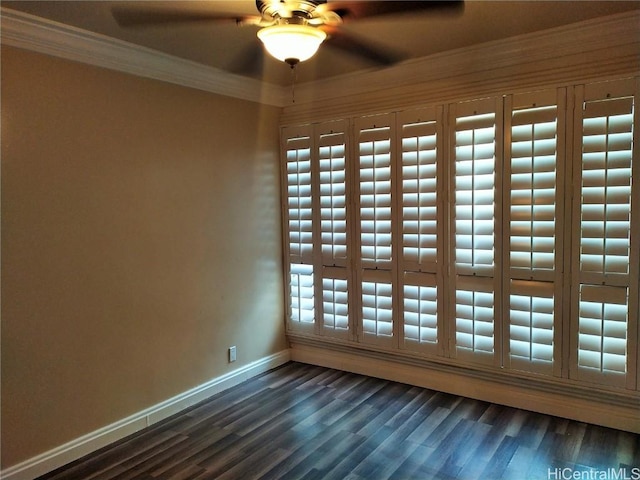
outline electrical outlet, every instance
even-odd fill
[[[229,363],[237,361],[236,360],[236,346],[231,346],[228,351],[229,357]]]

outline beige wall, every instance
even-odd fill
[[[5,47],[2,51],[2,343],[1,347],[2,415],[2,468],[6,468],[139,411],[250,362],[286,348],[283,321],[278,159],[278,109]],[[227,364],[227,346],[238,345],[238,363]]]

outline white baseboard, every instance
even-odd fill
[[[277,353],[253,362],[238,369],[216,378],[135,414],[76,439],[0,472],[0,478],[6,480],[32,480],[37,477],[45,474],[149,426],[242,382],[285,363],[290,360],[290,350],[284,350]]]
[[[589,398],[588,392],[582,392],[578,395],[567,390],[545,391],[535,386],[532,381],[530,386],[496,382],[486,378],[478,378],[470,374],[459,373],[432,368],[427,365],[412,365],[370,355],[363,355],[337,349],[327,349],[291,342],[291,360],[404,383],[447,393],[536,412],[636,433],[640,433],[640,417],[637,403],[630,402],[626,405],[607,401],[605,397]]]

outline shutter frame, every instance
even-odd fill
[[[636,160],[638,156],[638,79],[603,82],[576,87],[574,163],[574,181],[573,230],[582,232],[573,238],[573,280],[572,297],[570,377],[580,381],[625,388],[637,389],[638,341],[638,217],[636,213],[638,198],[638,169]],[[607,228],[607,211],[612,205],[609,200],[620,202],[623,198],[628,202],[630,215],[626,226],[614,224],[612,229]],[[628,257],[619,262],[629,266],[625,273],[606,259],[609,254],[622,252],[616,237],[626,236]],[[626,160],[631,170],[627,173],[628,191],[623,193],[619,187],[625,175],[615,174],[609,184],[607,177],[609,168],[617,169]],[[620,143],[623,123],[610,121],[611,117],[623,114],[626,108],[627,114],[625,121],[628,141]],[[602,198],[602,208],[596,208],[594,203],[583,203],[595,201],[598,187],[606,195],[608,187],[612,189],[614,196]],[[620,320],[619,302],[623,295],[614,292],[626,292],[624,321]],[[598,158],[606,158],[613,151],[613,162],[604,163]],[[616,136],[613,142],[603,142],[610,135]],[[621,324],[626,338],[620,343]],[[597,168],[604,168],[602,176],[597,177]],[[633,100],[633,116],[627,111]],[[598,334],[593,328],[599,323],[601,329]],[[597,241],[599,231],[603,240]],[[582,223],[586,221],[586,229],[582,229]],[[603,148],[600,154],[595,147]],[[598,301],[598,289],[602,302]],[[613,239],[609,246],[607,239]],[[620,146],[624,147],[620,156]]]

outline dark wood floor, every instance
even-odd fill
[[[164,479],[340,479],[361,480],[398,479],[442,480],[455,479],[530,479],[561,480],[565,478],[640,478],[640,436],[619,431],[468,399],[388,381],[292,362],[219,394],[196,406],[43,477],[48,480],[78,479]]]

